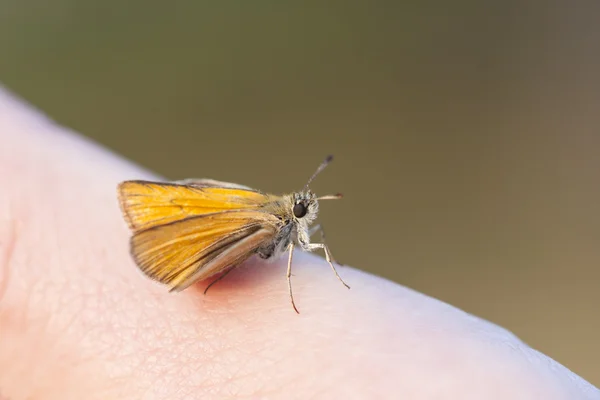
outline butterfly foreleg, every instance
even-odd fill
[[[288,285],[289,293],[292,305],[295,311],[299,314],[299,312],[295,304],[295,302],[293,296],[291,281],[291,272],[292,262],[293,256],[294,244],[293,242],[289,244],[289,255],[288,259],[287,276]]]
[[[315,233],[320,232],[321,234],[321,242],[324,242],[325,240],[325,233],[323,228],[321,224],[317,224],[309,229],[308,234],[309,237],[312,237]]]
[[[333,263],[335,262],[328,246],[324,243],[307,243],[303,245],[304,250],[311,251],[318,249],[323,249],[325,253],[326,260],[330,266],[333,272],[343,285],[350,289],[349,285],[345,283],[338,273]]]

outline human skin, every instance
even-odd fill
[[[294,259],[294,288],[300,316],[290,306],[285,278],[285,258],[272,264],[252,259],[203,295],[204,282],[176,295],[142,275],[128,255],[129,234],[116,202],[116,184],[124,179],[158,178],[47,119],[7,93],[0,90],[0,397],[11,399],[254,399],[479,399],[600,399],[600,391],[556,362],[534,350],[506,330],[422,294],[351,267],[337,268],[352,290],[344,289],[321,257],[297,252]]]

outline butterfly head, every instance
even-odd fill
[[[317,217],[319,209],[319,200],[334,199],[338,199],[343,196],[340,194],[330,195],[318,197],[309,189],[309,185],[316,176],[332,161],[333,157],[330,155],[323,161],[308,181],[302,191],[294,193],[292,197],[292,213],[296,222],[304,226],[310,225]]]
[[[316,195],[308,189],[307,191],[298,192],[293,195],[292,209],[292,213],[296,221],[301,222],[307,225],[311,224],[317,217],[319,208],[318,199]]]

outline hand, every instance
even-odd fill
[[[203,296],[204,283],[177,294],[146,278],[135,266],[128,253],[129,234],[116,202],[116,184],[124,179],[157,178],[80,137],[68,132],[0,91],[0,394],[12,399],[173,399],[276,398],[373,399],[600,399],[600,391],[549,358],[533,350],[506,330],[391,282],[348,267],[338,267],[339,273],[353,289],[344,289],[322,258],[297,252],[294,259],[294,293],[301,315],[297,315],[290,306],[285,277],[285,259],[270,265],[254,259],[227,276]]]

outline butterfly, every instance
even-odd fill
[[[309,188],[309,183],[333,160],[329,155],[318,168],[301,191],[285,195],[272,195],[241,185],[209,179],[189,179],[167,183],[137,180],[124,181],[118,185],[118,198],[123,216],[131,231],[130,248],[133,259],[143,273],[154,280],[169,286],[171,291],[180,291],[199,281],[221,274],[206,287],[204,293],[236,267],[255,254],[264,259],[276,259],[288,252],[287,277],[289,294],[293,309],[299,313],[294,300],[291,282],[291,273],[293,253],[296,246],[305,251],[323,250],[327,261],[336,276],[345,287],[350,288],[339,275],[334,265],[335,261],[325,241],[325,236],[321,225],[311,226],[318,214],[320,200],[341,199],[341,194],[329,195],[318,197]],[[320,231],[321,243],[312,243],[309,238]]]

